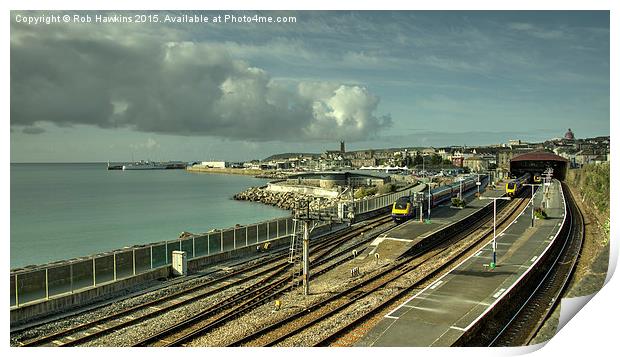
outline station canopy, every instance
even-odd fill
[[[526,173],[530,173],[532,175],[540,175],[548,168],[552,168],[554,177],[560,180],[564,180],[566,176],[566,172],[568,167],[568,160],[562,157],[546,151],[537,151],[522,154],[514,157],[510,160],[510,169],[511,175],[520,176]]]

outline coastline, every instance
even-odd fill
[[[72,164],[20,164],[11,166],[11,210],[10,259],[11,267],[18,267],[90,255],[137,244],[144,244],[177,238],[181,232],[200,232],[246,224],[287,216],[289,212],[275,207],[231,200],[233,195],[251,186],[264,185],[268,180],[258,180],[248,175],[193,175],[181,170],[162,170],[122,172],[106,170],[105,164],[96,163]]]
[[[260,170],[254,169],[250,169],[228,168],[218,168],[200,167],[192,166],[186,168],[186,171],[196,173],[226,174],[238,175],[255,176],[265,172]]]
[[[286,178],[287,174],[275,171],[266,171],[258,169],[232,168],[213,168],[195,165],[195,166],[186,167],[186,171],[192,173],[220,174],[223,175],[235,175],[252,176],[256,178],[275,179],[279,179]]]

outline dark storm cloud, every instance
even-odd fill
[[[63,126],[77,124],[93,125],[104,128],[129,127],[139,131],[183,135],[205,135],[256,141],[277,140],[293,141],[302,140],[365,139],[391,124],[390,116],[376,116],[379,99],[362,86],[320,82],[300,82],[287,86],[272,80],[268,72],[231,57],[224,45],[183,41],[173,33],[150,33],[136,26],[75,25],[30,26],[12,22],[11,27],[11,126],[31,126],[34,122],[45,121]]]

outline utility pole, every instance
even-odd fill
[[[353,184],[352,186],[350,176],[347,180],[349,188],[351,195],[351,210],[350,210],[348,215],[352,216],[351,217],[351,219],[353,215],[355,210],[355,206],[354,189]]]
[[[309,295],[309,281],[310,277],[309,260],[309,240],[310,230],[309,226],[310,224],[309,220],[304,220],[304,225],[303,248],[303,285],[304,295]]]
[[[310,277],[310,263],[309,259],[310,243],[310,233],[322,222],[337,223],[352,222],[354,218],[354,199],[352,186],[349,186],[352,200],[350,209],[348,209],[348,213],[345,214],[344,209],[341,210],[341,216],[337,213],[335,214],[328,212],[321,214],[320,207],[315,210],[310,210],[310,201],[306,201],[305,207],[301,209],[294,209],[293,216],[296,220],[303,221],[304,232],[303,233],[302,256],[302,265],[303,273],[302,278],[304,295],[310,295],[310,287],[309,283]]]

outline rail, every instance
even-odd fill
[[[179,239],[165,241],[144,245],[139,245],[106,253],[12,271],[10,275],[10,292],[11,296],[10,307],[14,308],[97,287],[157,270],[172,265],[172,251],[178,250],[186,252],[188,260],[210,256],[290,236],[293,232],[293,217],[285,217],[250,225],[234,227]]]

